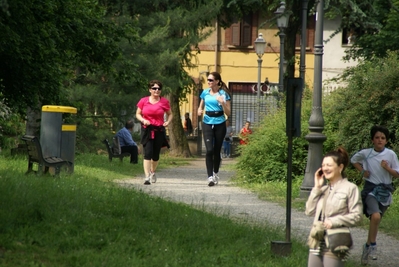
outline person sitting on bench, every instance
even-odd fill
[[[136,143],[134,141],[132,137],[131,133],[133,130],[134,123],[132,120],[128,120],[123,128],[118,131],[115,136],[119,137],[120,148],[121,146],[121,152],[123,153],[127,152],[131,154],[130,161],[130,163],[135,164],[139,163],[138,162],[138,147]]]

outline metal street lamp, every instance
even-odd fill
[[[308,4],[308,0],[303,0],[302,3],[302,20],[301,37],[300,58],[300,78],[302,78],[303,84],[303,88],[305,88],[305,74],[306,66],[305,59],[306,55],[307,35],[307,18]]]
[[[279,91],[282,92],[284,87],[283,88],[284,70],[284,48],[285,30],[288,26],[288,23],[290,14],[285,12],[285,3],[283,0],[280,4],[280,6],[275,13],[277,16],[277,25],[279,29],[280,45],[280,53],[279,74]]]
[[[292,168],[292,132],[290,128],[288,135],[288,153],[287,176],[287,181],[286,214],[286,241],[272,241],[271,245],[271,249],[277,254],[284,256],[288,256],[291,252],[292,243],[290,239],[291,227],[291,188],[291,184],[292,176],[291,178]],[[277,25],[279,29],[280,45],[280,52],[279,75],[279,91],[283,93],[283,82],[286,63],[284,59],[284,39],[285,35],[284,30],[288,27],[289,13],[285,9],[285,3],[283,0],[280,4],[280,6],[275,13],[277,17]],[[288,90],[287,92],[287,99],[288,97]],[[292,119],[290,117],[289,121]],[[287,119],[288,121],[288,114]]]
[[[324,121],[322,111],[322,77],[323,43],[323,29],[324,7],[324,0],[320,0],[317,2],[316,15],[316,25],[314,51],[314,82],[312,112],[309,121],[309,130],[310,132],[305,138],[309,143],[307,163],[304,179],[300,189],[300,197],[307,198],[314,185],[314,174],[321,165],[323,152],[323,143],[327,138],[322,132],[324,128]]]
[[[261,33],[259,33],[258,38],[254,41],[255,47],[255,51],[258,57],[258,61],[257,59],[258,65],[258,73],[257,92],[257,97],[258,103],[257,107],[258,123],[260,122],[260,101],[261,81],[261,73],[262,57],[265,51],[266,43],[266,42],[263,38],[263,34]]]

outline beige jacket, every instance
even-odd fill
[[[345,178],[335,184],[334,188],[329,194],[326,204],[325,216],[326,216],[325,220],[330,220],[332,223],[332,228],[338,228],[343,226],[350,227],[354,226],[360,222],[362,218],[362,203],[359,190],[356,185],[350,182]],[[305,214],[309,216],[314,216],[314,222],[318,221],[322,209],[325,193],[329,190],[329,186],[325,184],[321,189],[313,188],[307,201]]]

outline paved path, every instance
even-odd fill
[[[286,220],[286,212],[285,208],[271,202],[260,200],[253,192],[236,187],[229,183],[228,178],[233,176],[234,172],[226,170],[222,167],[236,162],[231,159],[224,160],[220,173],[221,180],[218,186],[210,187],[207,186],[206,172],[204,159],[197,159],[190,162],[190,165],[167,169],[160,170],[157,174],[158,180],[156,184],[149,185],[143,185],[143,178],[141,177],[120,181],[124,185],[133,187],[147,193],[159,196],[168,200],[186,203],[195,207],[203,207],[212,212],[222,214],[229,214],[230,217],[247,219],[251,221],[263,221],[267,220],[269,223],[279,225],[285,228]],[[369,260],[369,266],[399,266],[399,241],[380,232],[378,236],[379,254],[379,259],[375,261]],[[292,238],[297,238],[305,243],[307,237],[312,223],[312,218],[305,216],[304,212],[298,212],[292,209],[291,220],[291,234]],[[355,246],[351,253],[351,258],[359,262],[360,260],[362,245],[365,241],[367,236],[367,231],[355,227],[352,231]]]

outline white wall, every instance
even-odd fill
[[[323,80],[323,89],[328,90],[333,90],[340,85],[335,83],[329,82],[327,83],[328,79],[330,79],[342,73],[345,68],[357,65],[357,61],[344,62],[343,58],[345,54],[345,50],[350,46],[346,45],[342,45],[342,32],[338,33],[334,37],[330,39],[331,34],[333,34],[340,25],[341,19],[337,19],[332,20],[324,19],[324,26],[323,39],[329,41],[326,43],[324,43],[323,68],[322,78]]]

